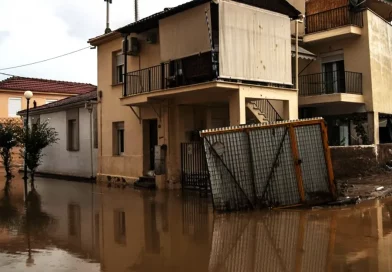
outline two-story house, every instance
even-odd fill
[[[331,145],[350,145],[392,142],[392,123],[390,119],[392,112],[392,28],[391,24],[392,16],[392,2],[385,0],[369,0],[365,1],[347,0],[288,0],[297,8],[307,15],[302,30],[303,46],[318,56],[314,61],[300,61],[299,78],[299,97],[300,117],[308,117],[321,116],[325,118],[328,124],[329,136]]]
[[[98,47],[98,97],[99,143],[98,176],[108,176],[134,180],[155,170],[157,186],[164,187],[167,183],[176,184],[180,179],[182,153],[193,154],[194,149],[181,150],[181,143],[197,141],[201,129],[240,125],[245,123],[298,119],[298,95],[292,81],[292,39],[290,31],[290,22],[298,18],[301,13],[285,0],[263,1],[239,0],[194,0],[173,8],[168,9],[125,26],[115,31],[89,40],[90,44]],[[309,58],[309,52],[301,50],[305,57]]]

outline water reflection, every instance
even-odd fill
[[[392,200],[364,203],[354,207],[336,210],[292,211],[279,211],[226,214],[214,214],[208,200],[192,194],[183,195],[179,192],[158,192],[110,189],[86,184],[36,178],[36,184],[29,193],[26,207],[23,201],[23,182],[4,183],[0,201],[0,271],[79,271],[222,271],[392,271],[392,233]]]

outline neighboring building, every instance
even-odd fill
[[[30,124],[33,125],[41,122],[48,122],[50,127],[54,128],[57,131],[59,140],[56,144],[45,148],[42,163],[36,171],[40,173],[86,178],[95,177],[98,145],[97,130],[97,113],[96,109],[97,91],[95,90],[87,93],[71,97],[48,104],[37,107],[30,110]],[[25,118],[26,110],[18,113]]]
[[[392,28],[391,24],[392,16],[392,2],[384,0],[355,1],[351,0],[289,0],[297,9],[306,14],[305,25],[301,27],[300,33],[303,37],[303,46],[318,56],[316,61],[300,61],[299,92],[300,117],[309,117],[322,116],[327,120],[331,145],[355,145],[364,143],[362,135],[367,135],[370,143],[378,144],[392,141],[392,123],[390,119],[392,114]],[[363,129],[361,133],[357,133],[357,128]]]
[[[290,33],[290,19],[296,19],[301,14],[285,0],[263,1],[238,0],[233,1],[196,0],[168,9],[104,35],[89,40],[90,44],[98,47],[98,90],[102,94],[98,108],[99,116],[99,152],[98,175],[123,177],[135,180],[155,169],[157,185],[163,188],[167,182],[172,186],[180,181],[181,165],[181,143],[198,141],[198,132],[202,129],[259,122],[298,118],[298,94],[292,83],[292,41]],[[157,151],[154,146],[161,146]]]
[[[18,112],[26,108],[26,100],[23,95],[25,91],[29,90],[34,93],[30,106],[33,107],[34,103],[39,106],[54,102],[68,97],[77,95],[92,91],[97,87],[90,84],[69,82],[34,78],[20,77],[11,77],[0,82],[0,118],[13,117],[17,117],[17,112]]]

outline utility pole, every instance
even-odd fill
[[[109,26],[109,14],[110,4],[112,4],[112,0],[104,0],[107,4],[107,8],[106,21],[106,25],[105,34],[110,33],[111,31],[110,27]]]
[[[134,0],[135,17],[135,21],[136,23],[139,19],[139,13],[138,4],[138,0]]]

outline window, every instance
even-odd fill
[[[9,98],[8,103],[8,116],[11,117],[17,117],[17,113],[21,110],[21,102],[22,104],[21,98]]]
[[[78,149],[78,140],[77,121],[74,119],[70,119],[72,120],[68,120],[68,142],[69,150],[72,151],[77,151]]]
[[[126,219],[125,212],[121,210],[115,210],[114,213],[114,238],[116,243],[125,245],[126,243]]]
[[[123,52],[118,52],[114,54],[114,78],[113,83],[116,84],[120,84],[124,82],[124,75],[123,75],[125,71],[124,68],[124,55],[121,53]]]
[[[116,122],[114,123],[113,124],[113,134],[114,138],[113,147],[113,154],[116,155],[123,155],[125,149],[124,146],[125,139],[124,126],[124,122]]]
[[[69,236],[74,237],[80,238],[81,236],[81,209],[79,205],[73,204],[69,204],[68,207],[68,232]]]
[[[70,151],[79,151],[79,109],[71,109],[73,110],[68,110],[66,114],[67,121],[66,122],[67,143],[67,150]]]
[[[59,100],[51,99],[46,99],[46,104],[52,103],[57,101]]]
[[[331,55],[329,54],[322,56],[322,70],[325,93],[329,94],[336,93],[345,93],[345,74],[344,61],[344,57],[343,52],[339,51]]]

